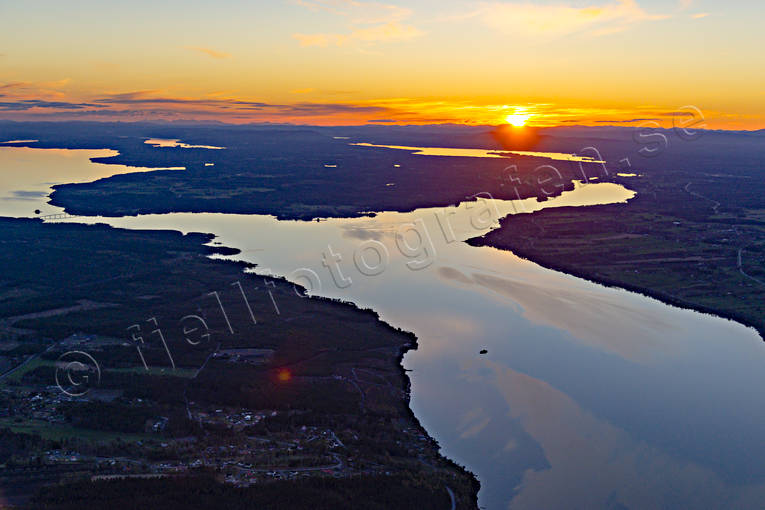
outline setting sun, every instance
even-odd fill
[[[517,113],[515,114],[507,115],[505,120],[510,124],[514,126],[519,127],[524,126],[531,116],[530,114],[523,114]]]

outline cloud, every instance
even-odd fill
[[[301,46],[316,46],[320,47],[335,46],[345,46],[354,43],[375,43],[397,41],[411,39],[420,36],[423,32],[412,26],[393,22],[355,30],[347,34],[328,33],[310,34],[293,34],[293,37],[299,41]]]
[[[178,111],[184,111],[188,108],[198,109],[219,113],[246,113],[250,114],[258,112],[269,115],[278,115],[294,117],[329,116],[343,114],[378,114],[386,112],[387,108],[383,106],[345,103],[322,103],[302,102],[286,104],[269,103],[257,101],[251,101],[229,98],[189,98],[157,96],[158,91],[137,91],[126,93],[114,94],[96,99],[92,102],[101,107],[114,107],[128,105],[135,107],[147,106],[153,108],[157,106],[165,106],[169,108],[178,108]]]
[[[303,88],[299,89],[294,89],[289,92],[292,94],[307,94],[312,92],[315,90],[312,88]]]
[[[549,36],[560,36],[586,32],[592,35],[604,35],[624,30],[630,25],[639,22],[666,19],[666,15],[649,14],[637,4],[636,0],[617,0],[610,3],[581,7],[565,4],[540,5],[527,2],[495,2],[488,4],[479,12],[486,26],[511,34],[530,36],[544,35]]]
[[[230,54],[212,49],[203,47],[188,46],[184,49],[195,52],[203,54],[215,59],[225,59],[232,58]]]
[[[363,105],[340,103],[300,103],[289,105],[268,105],[272,108],[278,109],[282,113],[287,115],[306,116],[331,115],[353,113],[376,114],[383,113],[389,111],[386,107],[374,105]]]
[[[5,89],[32,89],[36,90],[45,89],[59,89],[68,85],[71,80],[67,78],[61,80],[46,82],[12,82],[0,84],[0,90]]]
[[[686,10],[690,8],[693,4],[695,0],[679,0],[679,10]],[[700,12],[698,13],[690,14],[691,19],[699,19],[704,18],[710,15],[708,12]]]
[[[61,120],[84,118],[99,120],[127,119],[136,120],[208,120],[236,122],[287,122],[313,124],[342,122],[346,123],[363,124],[367,118],[395,114],[395,109],[383,105],[342,103],[323,103],[301,102],[286,104],[269,103],[228,98],[199,98],[165,97],[152,94],[149,90],[107,95],[88,102],[49,101],[13,98],[0,94],[0,118],[18,120],[52,119]]]
[[[55,101],[33,100],[24,100],[10,101],[0,102],[0,111],[24,111],[36,108],[66,110],[74,110],[88,108],[101,108],[104,106],[91,103],[78,103]]]
[[[110,105],[118,105],[122,104],[135,105],[165,104],[170,105],[191,105],[214,106],[222,107],[231,106],[254,108],[260,108],[272,106],[262,102],[227,99],[208,99],[186,98],[154,96],[160,91],[136,91],[134,92],[122,93],[109,95],[95,100],[96,103]]]
[[[128,100],[135,99],[148,98],[161,92],[160,90],[152,89],[145,89],[147,90],[142,90],[123,93],[119,93],[109,94],[106,97],[112,100],[118,101],[119,100]]]
[[[8,83],[0,84],[0,90],[22,88],[32,84],[29,82],[12,82]]]
[[[634,119],[618,120],[595,120],[594,123],[615,124],[625,124],[638,122],[655,121],[660,120],[656,118],[632,118]]]
[[[314,46],[318,47],[358,45],[366,45],[407,40],[420,36],[422,32],[416,27],[404,22],[413,15],[410,9],[390,4],[375,2],[363,2],[352,0],[297,0],[298,4],[306,7],[313,11],[323,11],[344,18],[348,25],[348,31],[341,33],[316,33],[310,34],[296,33],[291,36],[304,47]]]
[[[339,16],[346,17],[351,24],[380,24],[395,21],[401,21],[410,17],[412,13],[411,9],[406,8],[391,4],[387,4],[378,2],[364,2],[352,0],[297,0],[297,4],[304,6],[313,11],[324,11]]]
[[[12,191],[12,200],[33,200],[45,197],[49,194],[49,191],[33,191],[20,190],[16,191]]]

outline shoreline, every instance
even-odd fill
[[[355,409],[358,396],[351,388],[338,397],[344,401],[346,411],[330,411],[326,404],[305,408],[332,421],[337,413],[350,432],[358,435],[357,441],[345,454],[355,457],[361,464],[339,478],[344,481],[364,477],[383,477],[386,465],[393,476],[405,476],[409,473],[433,483],[433,490],[443,491],[444,497],[456,492],[460,508],[477,508],[479,483],[474,474],[440,453],[438,443],[421,424],[410,407],[411,382],[401,362],[406,352],[417,348],[417,336],[381,320],[378,313],[368,308],[361,308],[348,301],[317,296],[304,300],[295,296],[293,284],[282,277],[274,277],[276,298],[295,314],[302,310],[312,314],[330,312],[325,318],[320,314],[317,320],[322,321],[327,331],[347,332],[344,337],[324,333],[300,349],[316,349],[325,345],[331,348],[334,337],[338,340],[334,352],[342,353],[326,358],[330,372],[343,377],[348,366],[382,368],[382,374],[393,383],[395,378],[401,378],[394,392],[378,395],[372,394],[366,380],[359,381],[364,395],[375,397],[372,402]],[[176,250],[191,265],[188,270],[206,280],[221,285],[233,277],[252,278],[256,275],[245,276],[244,270],[254,265],[243,261],[210,258],[222,250],[230,253],[234,249],[218,245],[209,245],[216,235],[202,232],[181,233],[177,230],[133,230],[102,225],[66,224],[48,224],[38,219],[16,218],[0,218],[0,223],[7,223],[16,233],[12,239],[36,238],[38,243],[67,239],[75,232],[86,240],[96,235],[115,243],[130,242],[139,258],[143,252],[138,239],[153,239],[164,249]],[[280,318],[266,318],[258,337],[269,346],[273,341],[277,341],[276,351],[280,359],[274,367],[295,357],[290,349],[292,334],[301,338],[317,328],[314,324],[294,324],[289,335],[279,330]],[[402,445],[421,445],[423,457],[393,452],[389,465],[379,460],[374,452],[375,430],[391,443],[398,439]],[[220,365],[204,372],[198,390],[206,390],[205,380],[213,381],[231,379],[236,385],[241,377],[236,366]],[[283,402],[288,408],[301,409],[308,401],[295,400],[285,395]],[[58,330],[46,325],[45,318],[32,325],[44,337],[48,331]],[[310,378],[312,369],[306,365],[301,368],[296,364],[293,370],[298,384],[303,372]],[[62,319],[76,329],[92,331],[76,317]],[[384,354],[376,356],[383,364],[378,365],[364,354],[370,349],[379,350]],[[247,317],[242,310],[231,309],[231,319],[234,324]],[[139,296],[119,305],[125,310],[140,316],[145,313],[131,307],[130,303]],[[190,305],[184,300],[168,304],[179,312]],[[242,330],[238,334],[243,340],[251,342],[253,333]],[[362,335],[365,345],[352,346],[354,335]],[[119,313],[114,324],[117,329],[126,319]],[[380,464],[382,470],[363,467],[368,462]],[[173,251],[170,257],[164,254],[165,264],[173,267]],[[171,294],[176,291],[189,294],[190,289],[167,289]],[[99,287],[94,298],[111,289]],[[93,312],[90,319],[98,322],[100,314]],[[155,279],[146,281],[154,288],[159,282]],[[91,262],[108,273],[109,267]],[[131,282],[137,278],[128,274],[126,282]],[[257,296],[252,294],[253,306],[257,306]],[[416,441],[418,435],[423,435],[425,443]],[[266,295],[259,298],[262,304],[268,299]],[[238,405],[248,407],[247,403],[242,399]],[[187,270],[175,268],[181,275]],[[164,306],[156,311],[164,315]],[[441,485],[448,480],[455,481],[447,485]],[[369,447],[373,448],[372,453],[366,453]],[[279,346],[286,341],[285,349]],[[211,331],[220,330],[216,325]],[[304,359],[298,353],[298,360]],[[232,340],[233,344],[241,340]]]
[[[533,242],[530,247],[522,246],[520,242],[513,243],[502,240],[495,241],[489,238],[503,233],[504,225],[498,229],[480,236],[469,239],[464,242],[473,247],[489,247],[499,250],[508,251],[522,259],[529,261],[544,268],[585,280],[605,287],[620,289],[654,299],[664,304],[685,310],[693,311],[740,324],[757,332],[761,340],[765,342],[765,324],[759,324],[742,314],[734,312],[728,312],[719,308],[698,303],[643,285],[626,282],[578,267],[573,263],[556,262],[551,256],[546,256],[543,250],[535,250]],[[531,217],[539,213],[531,213]]]

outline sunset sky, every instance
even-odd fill
[[[664,124],[678,108],[692,104],[703,112],[710,128],[765,129],[764,1],[756,0],[717,1],[707,0],[588,0],[471,2],[455,0],[420,0],[396,3],[346,0],[198,1],[137,1],[113,3],[92,0],[15,2],[1,0],[0,5],[0,119],[71,119],[110,120],[192,119],[231,122],[288,122],[306,124],[441,123],[500,124],[510,115],[528,116],[530,125],[604,124],[654,118]]]

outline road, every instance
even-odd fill
[[[692,183],[688,182],[684,188],[686,192],[694,196],[702,199],[712,203],[713,210],[714,214],[718,214],[718,210],[721,204],[717,201],[708,198],[698,193],[694,192],[689,189]]]
[[[737,255],[737,266],[741,274],[745,277],[752,280],[760,285],[765,286],[765,282],[753,277],[746,273],[743,269],[742,256],[743,248],[739,248]]]
[[[450,487],[446,486],[445,487],[450,497],[451,501],[451,510],[455,510],[456,508],[456,500],[453,492]]]
[[[43,354],[49,351],[53,348],[59,344],[57,343],[53,343],[47,348],[43,351],[35,354],[26,359],[25,361],[13,368],[0,375],[0,380],[1,380],[21,369],[29,363]]]
[[[335,453],[330,453],[336,461],[336,464],[310,467],[286,467],[278,466],[280,467],[257,468],[245,468],[235,463],[224,463],[227,465],[249,472],[278,472],[282,473],[291,472],[306,472],[323,470],[328,469],[333,470],[335,469],[340,470],[344,468],[344,464],[340,456]]]
[[[743,268],[743,263],[742,259],[744,247],[738,249],[737,256],[737,267],[740,273],[745,277],[765,287],[765,282],[762,281],[746,273]],[[718,215],[718,210],[721,204],[717,201],[708,198],[698,193],[689,190],[691,184],[689,181],[684,188],[685,191],[694,196],[703,199],[712,203],[714,213]],[[738,230],[738,225],[734,225],[733,228],[737,235],[741,238],[741,235]]]

